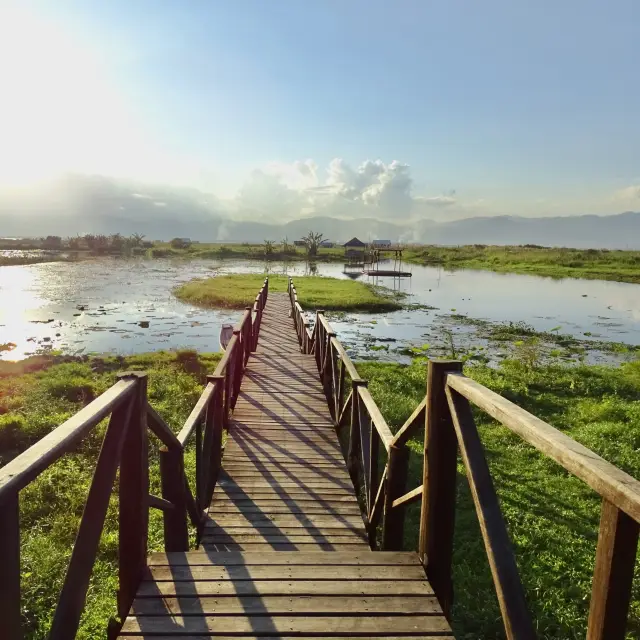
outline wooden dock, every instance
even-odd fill
[[[258,348],[249,360],[230,425],[221,474],[212,499],[198,552],[153,554],[130,613],[122,629],[121,638],[172,636],[190,637],[279,638],[291,637],[448,638],[453,637],[416,553],[371,551],[357,498],[343,458],[313,355],[301,353],[286,294],[271,294],[263,315]]]

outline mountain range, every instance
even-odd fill
[[[406,223],[372,206],[377,216],[357,217],[332,213],[322,216],[302,217],[279,223],[273,206],[269,215],[259,199],[243,204],[220,200],[216,196],[193,189],[130,183],[106,177],[68,174],[38,188],[0,189],[0,236],[11,237],[74,236],[80,234],[142,233],[149,239],[167,240],[177,237],[186,237],[203,242],[260,243],[266,239],[279,241],[286,237],[292,242],[313,230],[336,242],[344,242],[355,236],[362,240],[385,239],[396,242],[450,245],[479,244],[529,244],[586,248],[640,248],[640,213],[631,211],[614,215],[584,215],[540,218],[511,216],[476,217],[438,221],[426,218]],[[297,208],[289,208],[289,218],[294,218]]]
[[[186,237],[203,242],[260,243],[266,239],[278,241],[285,237],[292,241],[313,230],[336,242],[343,242],[355,236],[365,241],[378,238],[399,242],[450,245],[479,244],[529,244],[583,248],[640,249],[640,212],[628,212],[607,216],[588,215],[536,218],[512,216],[478,217],[442,222],[426,220],[410,223],[388,222],[373,218],[341,219],[329,217],[307,217],[280,224],[237,220],[203,211],[185,217],[177,207],[162,207],[148,212],[146,202],[137,202],[138,209],[134,214],[113,213],[110,207],[88,215],[83,211],[55,211],[18,213],[0,209],[0,237],[30,237],[51,235],[72,236],[85,233],[122,234],[142,233],[149,239],[167,240],[176,237]]]

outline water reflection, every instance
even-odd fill
[[[561,326],[561,333],[640,344],[640,289],[637,285],[599,281],[569,280],[559,281],[537,277],[476,271],[448,272],[436,267],[412,266],[412,278],[369,278],[356,271],[348,272],[343,264],[243,261],[183,261],[104,258],[80,263],[59,263],[0,267],[0,343],[15,343],[17,348],[2,357],[17,359],[41,349],[58,349],[68,353],[109,352],[129,353],[161,349],[189,347],[209,351],[218,350],[218,336],[221,324],[236,320],[236,312],[203,310],[180,302],[171,295],[175,286],[192,278],[232,272],[251,272],[293,275],[317,274],[345,278],[357,276],[364,282],[375,282],[410,294],[409,301],[426,307],[382,315],[349,314],[336,318],[333,323],[340,335],[358,354],[372,344],[389,342],[419,344],[432,340],[436,328],[457,315],[496,321],[525,321],[540,331]],[[148,329],[139,325],[149,321]]]

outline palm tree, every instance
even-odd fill
[[[305,244],[307,251],[308,256],[316,256],[317,254],[318,248],[323,238],[323,234],[311,231],[306,235],[302,239]]]
[[[133,246],[138,247],[142,246],[143,241],[146,236],[142,234],[137,233],[133,233],[130,238],[132,242]]]
[[[109,238],[110,246],[113,251],[121,251],[125,243],[125,238],[119,233],[115,233],[117,234],[112,234]]]

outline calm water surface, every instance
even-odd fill
[[[130,353],[179,348],[217,351],[220,326],[226,322],[234,322],[240,315],[235,311],[203,310],[176,300],[171,293],[175,286],[192,278],[232,272],[265,272],[265,263],[248,261],[183,261],[103,258],[79,263],[58,263],[0,267],[0,343],[16,344],[12,351],[3,353],[4,359],[19,359],[43,349],[54,349],[73,354],[113,352]],[[561,327],[560,332],[583,338],[585,333],[592,334],[591,338],[640,344],[640,286],[621,283],[567,279],[560,281],[537,277],[464,270],[447,272],[439,268],[411,265],[412,278],[399,281],[380,277],[378,283],[410,293],[408,301],[437,308],[408,310],[385,314],[349,314],[332,322],[342,340],[358,355],[375,342],[394,341],[401,344],[421,344],[429,341],[435,329],[454,313],[491,321],[524,321],[541,331]],[[269,264],[270,273],[309,274],[309,267],[303,263],[285,264]],[[346,278],[341,264],[317,264],[317,274]],[[362,275],[362,281],[374,281]]]

